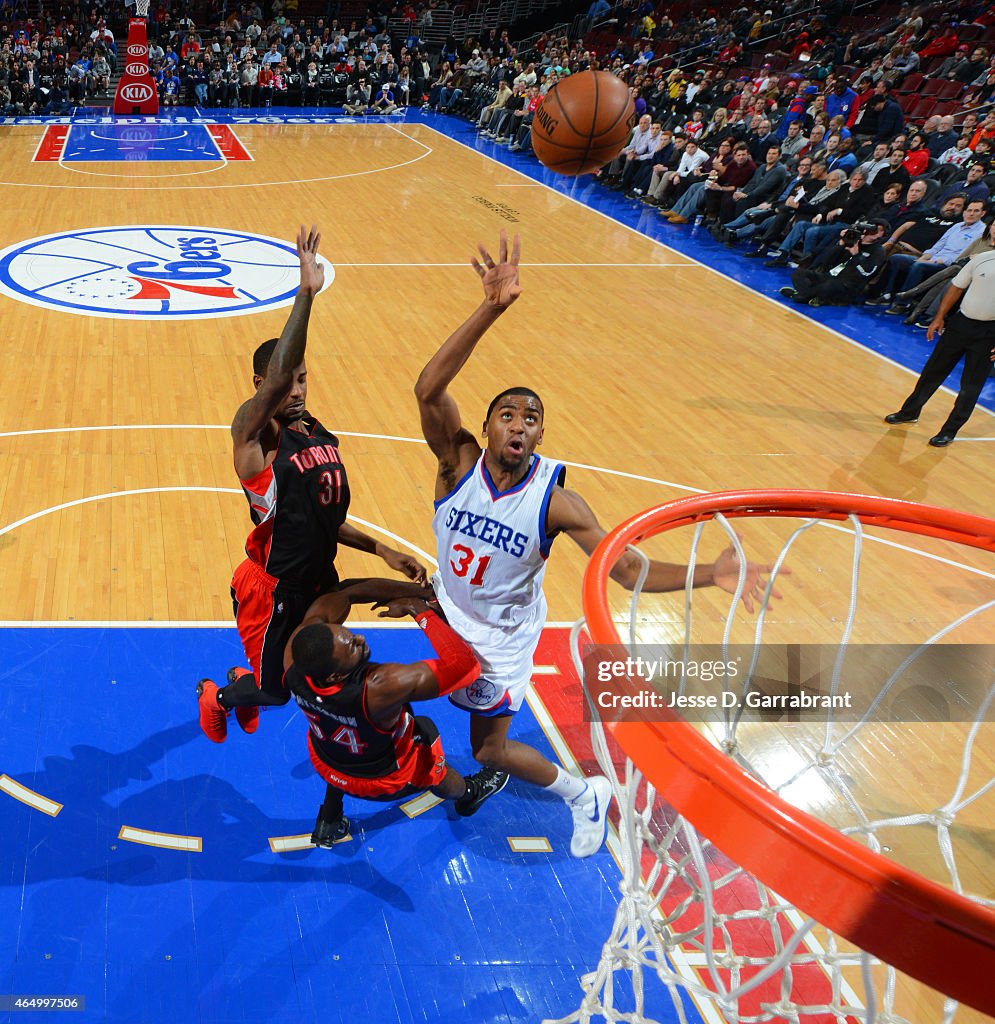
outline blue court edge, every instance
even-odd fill
[[[468,820],[441,804],[410,821],[397,806],[345,799],[354,838],[331,849],[274,854],[269,838],[310,834],[325,789],[306,758],[306,721],[293,705],[263,712],[257,734],[244,736],[231,716],[227,742],[212,745],[197,726],[194,684],[204,674],[222,680],[227,668],[244,660],[233,628],[3,629],[6,658],[1,717],[4,739],[0,773],[64,807],[54,818],[0,792],[0,995],[83,995],[86,1020],[133,1024],[261,1022],[527,1024],[567,1015],[581,1000],[578,978],[595,967],[615,913],[619,871],[606,850],[583,862],[569,858],[570,816],[560,799],[515,782]],[[450,762],[471,771],[466,715],[442,700],[418,706],[439,724]],[[413,660],[431,653],[419,630],[364,629],[376,660]],[[202,839],[201,853],[164,849],[118,838],[123,827]],[[555,756],[528,708],[515,718],[513,735]],[[516,855],[507,843],[510,836],[547,836],[553,853]],[[650,986],[654,1017],[672,1021],[670,999]],[[0,1010],[0,1021],[22,1022],[33,1017]],[[622,1006],[632,997],[620,976]]]

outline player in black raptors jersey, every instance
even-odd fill
[[[339,543],[380,556],[391,568],[423,583],[426,571],[415,559],[379,543],[346,522],[350,493],[336,438],[306,411],[307,377],[304,359],[311,304],[324,284],[324,271],[316,257],[321,234],[301,228],[297,240],[301,279],[294,305],[281,337],[262,343],[253,356],[254,395],[239,408],[232,424],[234,466],[248,500],[254,527],[246,543],[246,558],[236,569],[231,586],[236,623],[251,670],[232,668],[228,674],[228,685],[220,689],[210,680],[202,680],[198,687],[201,728],[210,739],[221,743],[227,736],[227,713],[234,707],[240,726],[251,734],[258,726],[258,706],[286,704],[291,695],[283,686],[283,651],[290,634],[297,628],[314,598],[332,589],[339,581],[333,564]]]
[[[454,800],[457,813],[468,817],[507,783],[507,776],[465,777],[447,764],[438,730],[430,718],[414,715],[409,703],[449,695],[471,684],[479,676],[480,666],[470,647],[420,597],[398,596],[414,591],[413,585],[396,581],[374,579],[353,581],[315,601],[285,647],[285,685],[309,721],[308,746],[312,765],[327,784],[325,800],[319,811],[311,841],[317,846],[329,846],[348,835],[349,823],[343,815],[343,793],[370,800],[396,800],[429,788],[439,797]],[[384,616],[413,615],[436,651],[437,659],[406,664],[372,664],[366,639],[341,626],[352,603],[385,603]]]

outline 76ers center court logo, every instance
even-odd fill
[[[299,282],[299,260],[293,244],[259,235],[201,227],[167,226],[125,226],[65,232],[21,242],[0,252],[0,292],[33,305],[81,315],[155,320],[162,318],[184,319],[245,315],[292,304]],[[332,265],[319,257],[325,271],[326,289],[335,275]]]

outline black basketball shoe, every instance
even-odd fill
[[[467,794],[455,801],[455,808],[458,815],[465,817],[472,816],[487,799],[503,790],[509,781],[509,776],[507,772],[485,767],[476,773],[465,777],[467,785]]]

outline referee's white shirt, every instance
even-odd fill
[[[954,286],[966,290],[962,300],[960,310],[962,314],[972,320],[985,321],[995,321],[995,250],[974,257],[961,269],[952,282]]]

